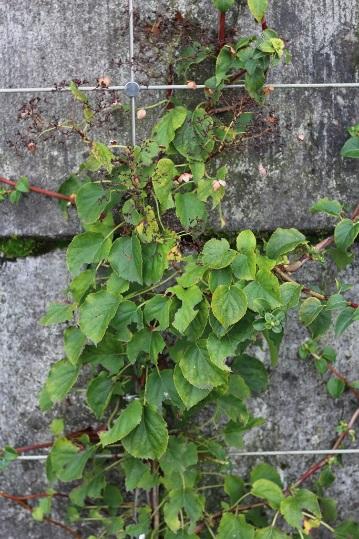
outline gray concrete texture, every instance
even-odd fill
[[[357,178],[358,162],[340,159],[339,151],[346,138],[345,128],[358,120],[357,90],[276,90],[271,96],[262,115],[275,114],[280,122],[271,135],[248,143],[246,148],[227,158],[231,168],[231,178],[225,211],[229,231],[248,226],[260,231],[282,226],[292,226],[315,231],[327,224],[322,219],[308,214],[308,207],[321,196],[337,197],[352,205],[359,197]],[[45,86],[74,78],[86,79],[93,85],[99,76],[109,75],[117,85],[128,81],[127,40],[127,0],[92,2],[64,0],[24,2],[0,0],[0,30],[3,37],[0,58],[3,87]],[[37,322],[49,302],[60,297],[67,284],[64,252],[56,251],[43,256],[8,262],[0,268],[0,320],[2,331],[0,346],[0,446],[10,443],[17,446],[48,439],[48,427],[53,414],[42,415],[37,406],[37,396],[51,363],[62,356],[61,328],[42,328]],[[327,448],[333,440],[338,422],[351,416],[356,406],[349,394],[336,403],[329,397],[312,366],[297,360],[297,347],[306,336],[294,317],[290,321],[279,367],[273,371],[270,390],[252,402],[254,412],[266,418],[266,426],[248,435],[245,447],[250,450]],[[272,82],[344,82],[357,81],[359,3],[352,0],[306,0],[301,3],[289,0],[285,2],[274,2],[268,18],[286,39],[293,55],[293,63],[272,73]],[[23,148],[24,126],[16,121],[19,108],[34,95],[0,95],[1,124],[0,149],[0,174],[12,178],[25,174],[36,184],[55,189],[84,158],[84,148],[68,139],[62,144],[40,144],[34,155]],[[165,83],[169,50],[165,47],[174,32],[173,19],[177,11],[205,30],[216,27],[216,15],[209,0],[190,2],[183,0],[136,1],[136,71],[139,82]],[[55,202],[32,194],[17,206],[2,204],[0,208],[0,236],[24,236],[57,237],[70,236],[79,229],[75,218],[65,221]],[[0,503],[0,536],[5,539],[66,538],[66,533],[31,522],[31,517],[5,502]],[[341,516],[358,517],[358,458],[345,456],[332,494],[338,496]],[[1,489],[20,494],[41,490],[45,482],[41,465],[33,463],[15,463],[1,480]],[[339,365],[342,371],[358,379],[358,334],[354,326],[339,340],[331,339],[339,352]],[[70,96],[57,94],[41,95],[39,106],[45,114],[65,118],[74,113]],[[72,398],[55,410],[55,417],[66,416],[75,429],[88,425],[87,411],[80,397]],[[288,481],[298,476],[314,459],[309,457],[284,457],[269,460],[282,468],[283,477]],[[302,281],[333,283],[334,270],[307,265]],[[121,116],[110,133],[104,133],[104,139],[128,140],[128,122]],[[341,278],[356,285],[351,294],[358,299],[358,264],[342,274]],[[244,4],[239,2],[239,33],[253,30],[253,23],[243,16]],[[156,22],[161,21],[160,36],[147,31]],[[241,470],[247,467],[248,459],[235,460]],[[259,163],[268,171],[267,177],[260,174]],[[147,100],[153,95],[144,94],[140,99]]]
[[[276,90],[269,99],[264,114],[271,112],[278,118],[278,124],[271,135],[253,141],[233,155],[225,157],[231,169],[226,211],[229,229],[246,226],[261,230],[288,224],[308,229],[326,225],[322,219],[308,214],[308,207],[321,196],[338,197],[349,204],[358,197],[357,162],[339,159],[339,151],[346,138],[345,129],[358,119],[357,90],[318,89],[308,91],[298,90]],[[20,0],[9,2],[2,0],[0,4],[0,32],[5,37],[0,54],[1,77],[3,87],[49,86],[75,77],[95,85],[97,76],[109,75],[117,85],[128,81],[128,21],[126,0],[108,0],[102,3],[35,0],[25,6]],[[352,0],[321,0],[314,3],[308,0],[303,5],[291,0],[284,3],[274,3],[267,18],[286,40],[293,57],[292,64],[278,68],[271,76],[273,82],[349,82],[358,80],[358,44],[357,33],[359,5]],[[71,140],[60,144],[38,144],[38,151],[31,155],[25,147],[30,135],[24,131],[24,123],[16,121],[21,104],[35,96],[31,95],[0,95],[1,118],[0,157],[0,173],[13,179],[27,174],[34,183],[55,189],[83,159],[84,148]],[[176,46],[174,17],[178,10],[199,29],[206,31],[216,28],[216,14],[209,0],[194,2],[153,0],[145,3],[135,1],[136,77],[140,83],[162,83],[167,81],[166,68],[169,58]],[[53,201],[32,194],[20,207],[2,205],[0,217],[0,235],[71,235],[79,227],[74,219],[66,222]],[[39,107],[46,116],[65,118],[71,114],[73,107],[70,97],[58,94],[42,95]],[[238,4],[239,11],[237,29],[239,35],[251,32],[255,27],[245,14],[244,1]],[[105,133],[104,139],[128,140],[128,123],[116,121],[114,131]],[[155,22],[161,23],[159,35],[150,31]],[[268,171],[267,177],[260,174],[259,163]],[[144,92],[139,102],[148,98]]]
[[[68,430],[79,430],[93,423],[84,403],[76,393],[50,413],[44,415],[38,408],[37,397],[51,364],[62,356],[61,328],[42,328],[37,322],[44,311],[48,302],[60,299],[67,284],[67,279],[64,252],[59,250],[42,256],[26,258],[4,264],[0,273],[0,324],[3,329],[0,345],[0,393],[1,397],[0,434],[0,447],[8,443],[16,447],[49,440],[49,423],[53,417],[65,417]],[[250,407],[255,415],[265,418],[265,425],[252,431],[246,436],[245,447],[248,451],[269,450],[326,449],[332,445],[339,422],[350,418],[358,405],[349,393],[336,402],[327,394],[324,382],[315,371],[313,364],[298,359],[298,347],[307,337],[306,331],[298,326],[297,316],[291,316],[282,348],[279,366],[270,370],[270,387],[265,393],[251,400]],[[358,518],[359,502],[357,494],[359,486],[358,456],[343,456],[343,467],[337,467],[337,480],[329,493],[337,498],[340,517]],[[3,501],[0,505],[0,530],[4,539],[24,538],[48,539],[50,528],[41,526],[22,514],[21,510]],[[1,490],[21,494],[41,491],[45,485],[44,472],[39,463],[16,462],[2,475]],[[239,472],[244,475],[250,466],[265,460],[278,467],[287,485],[299,476],[317,458],[308,456],[283,456],[267,458],[232,458]],[[358,377],[358,331],[353,325],[339,340],[330,335],[326,341],[338,350],[338,368],[351,379]],[[328,293],[332,291],[336,273],[331,265],[324,272],[320,265],[309,265],[302,271],[301,280],[309,284],[321,284]],[[357,277],[358,269],[357,265],[339,274],[341,280],[354,286],[350,294],[352,298],[358,298],[359,288]],[[268,363],[267,352],[257,349],[255,354]],[[55,530],[54,538],[66,538],[67,534]]]

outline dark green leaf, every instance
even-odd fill
[[[283,255],[293,250],[300,245],[306,242],[305,236],[297,230],[293,228],[289,229],[278,228],[272,235],[269,240],[266,246],[266,254],[269,258],[277,260],[279,258]]]
[[[143,283],[143,271],[142,267],[143,263],[142,258],[141,245],[136,235],[131,236],[133,237],[123,237],[119,238],[114,242],[109,256],[109,260],[112,267],[117,273],[122,278],[132,282]]]

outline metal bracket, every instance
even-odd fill
[[[138,96],[140,92],[140,87],[138,83],[134,82],[128,82],[125,86],[125,91],[128,97],[133,98]]]

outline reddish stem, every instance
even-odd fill
[[[329,363],[327,366],[328,370],[332,372],[333,375],[344,383],[355,397],[359,400],[359,390],[357,390],[345,376],[336,369],[333,365]]]
[[[262,27],[262,31],[265,31],[268,27],[268,25],[265,17],[264,16],[261,22]]]
[[[220,12],[219,14],[218,31],[218,37],[219,47],[221,48],[224,46],[225,42],[225,28],[226,16],[224,12]]]
[[[80,533],[59,521],[55,520],[50,517],[45,516],[44,521],[48,522],[48,523],[60,528],[67,532],[76,539],[81,539]],[[32,513],[34,508],[25,500],[19,497],[13,496],[4,492],[0,492],[0,497],[7,499],[19,505],[26,510]]]
[[[313,465],[301,475],[297,481],[293,486],[294,488],[299,486],[324,467],[332,457],[332,455],[327,455],[322,459],[318,462]],[[339,448],[344,440],[348,436],[349,432],[354,426],[359,417],[359,407],[352,417],[345,432],[341,433],[333,447],[334,450]]]
[[[57,192],[51,191],[35,186],[30,185],[32,186],[29,186],[30,191],[49,197],[70,202],[71,204],[75,204],[76,200],[76,199],[75,195],[70,195],[70,196],[62,194]],[[13,187],[16,187],[16,182],[0,176],[0,182],[9,185]]]

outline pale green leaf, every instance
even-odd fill
[[[138,400],[134,400],[125,408],[114,422],[111,428],[106,432],[101,432],[100,437],[101,443],[103,447],[120,441],[133,431],[140,423],[142,418],[143,410],[142,403]]]
[[[89,294],[80,308],[80,329],[90,340],[97,344],[102,340],[109,325],[109,324],[114,317],[121,301],[104,290],[102,290],[96,293]]]
[[[211,307],[214,315],[221,324],[226,328],[238,322],[246,313],[248,306],[246,294],[240,289],[234,286],[220,285],[215,291],[212,297]]]

